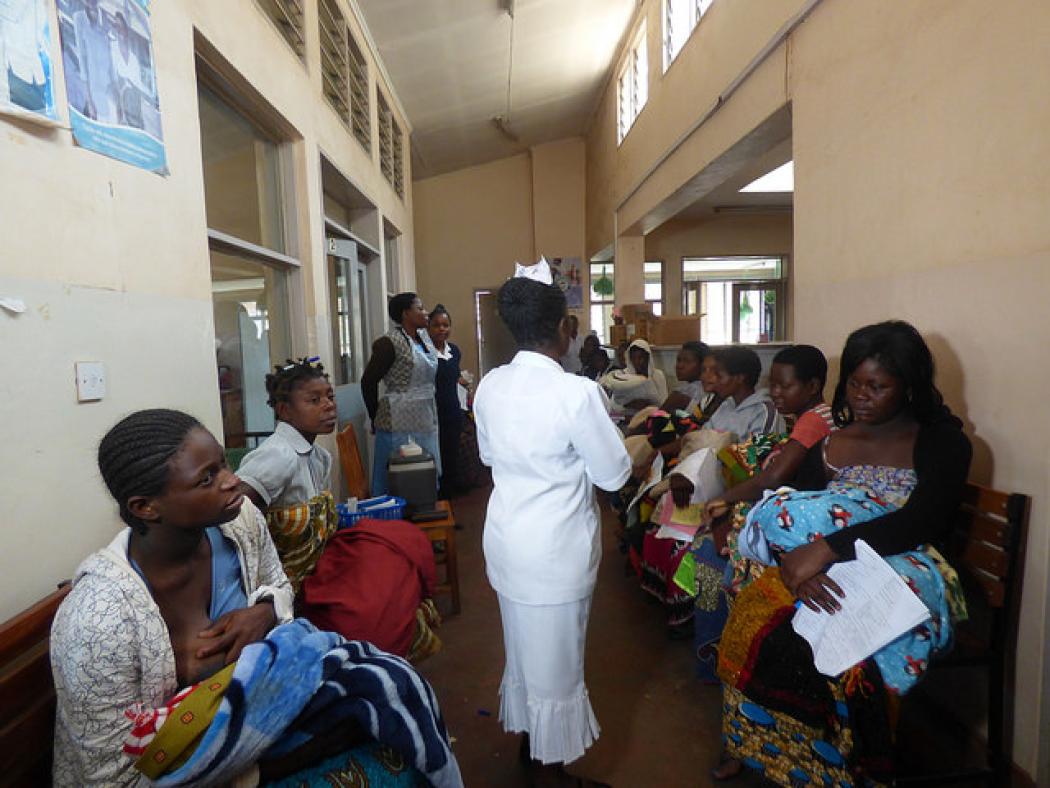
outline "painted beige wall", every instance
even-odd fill
[[[761,4],[761,14],[747,3],[713,3],[665,74],[662,59],[662,0],[643,0],[632,27],[636,31],[644,18],[647,28],[649,71],[649,98],[621,145],[616,144],[616,79],[626,53],[621,53],[601,96],[587,136],[587,248],[589,256],[613,244],[616,232],[626,232],[638,217],[637,210],[621,218],[617,229],[614,216],[635,186],[658,187],[659,198],[650,197],[650,206],[680,185],[784,102],[783,66],[765,83],[756,78],[748,89],[759,93],[720,110],[715,123],[692,142],[696,147],[685,160],[679,160],[652,179],[644,178],[657,159],[688,131],[700,113],[716,102],[718,97],[769,39],[804,5],[803,0],[770,0]],[[779,100],[771,100],[767,95],[779,93]],[[719,127],[720,134],[712,133],[712,127]]]
[[[978,0],[913,0],[893,4],[824,0],[705,125],[681,137],[705,109],[704,99],[726,85],[803,3],[775,3],[760,17],[742,4],[715,4],[668,74],[661,77],[653,41],[658,29],[652,0],[642,7],[650,22],[650,100],[621,149],[615,148],[615,98],[610,86],[600,103],[587,139],[587,249],[592,252],[618,242],[615,233],[633,233],[632,224],[667,200],[678,182],[693,176],[755,127],[752,122],[791,102],[796,183],[793,245],[794,339],[820,345],[835,358],[849,330],[870,321],[898,317],[913,321],[927,336],[938,360],[940,383],[950,404],[963,416],[975,445],[973,479],[1033,496],[1018,651],[1014,760],[1041,784],[1050,784],[1050,665],[1047,658],[1050,459],[1039,414],[1050,379],[1044,356],[1050,328],[1043,302],[1050,289],[1050,227],[1044,219],[1050,191],[1050,167],[1042,145],[1050,115],[1046,86],[1034,76],[1047,71],[1050,8],[1017,1],[991,6]],[[694,83],[673,85],[672,73],[682,62]],[[703,68],[708,56],[726,67],[723,72]]]
[[[0,498],[5,504],[5,550],[0,553],[0,620],[10,616],[52,590],[91,551],[109,541],[118,528],[115,508],[102,487],[94,461],[97,443],[106,429],[128,412],[144,407],[171,406],[195,413],[216,433],[221,435],[194,58],[195,27],[294,129],[290,169],[297,239],[291,252],[304,263],[294,290],[300,300],[296,352],[331,357],[327,302],[323,252],[319,151],[323,150],[405,235],[402,257],[403,276],[413,277],[411,173],[406,171],[406,200],[401,202],[378,170],[376,142],[370,152],[361,148],[322,98],[318,66],[316,2],[307,2],[308,64],[297,59],[253,0],[173,0],[153,4],[154,49],[170,176],[160,177],[73,146],[69,132],[0,119],[0,295],[23,298],[28,311],[16,316],[0,309],[0,342],[8,368],[0,378],[0,422],[5,428],[0,446]],[[72,364],[78,360],[102,361],[106,366],[108,395],[99,403],[76,404]],[[60,67],[56,73],[60,113],[66,112]],[[373,60],[369,63],[373,95],[379,72]],[[53,63],[60,63],[57,36],[52,47]],[[52,5],[52,31],[58,30]]]
[[[796,337],[834,349],[850,327],[892,316],[912,321],[930,340],[940,367],[940,380],[949,403],[965,420],[976,449],[972,478],[1033,496],[1017,659],[1016,761],[1035,776],[1040,745],[1047,758],[1046,647],[1050,460],[1040,413],[1050,384],[1050,369],[1045,362],[1050,330],[1045,301],[1050,289],[1050,231],[1045,210],[1050,201],[1050,165],[1042,143],[1050,116],[1050,89],[1027,77],[1050,68],[1050,10],[1039,4],[1012,2],[989,5],[978,0],[931,0],[896,4],[825,2],[795,37],[791,77],[796,171],[795,288]]]
[[[747,255],[773,255],[790,257],[792,253],[792,216],[788,214],[753,215],[712,215],[692,220],[672,220],[645,236],[645,260],[663,262],[664,282],[664,315],[681,315],[682,259],[688,257]]]
[[[495,289],[512,274],[514,261],[533,262],[541,253],[550,257],[583,256],[584,234],[584,142],[575,137],[535,147],[527,153],[419,181],[415,185],[415,227],[418,291],[428,306],[441,301],[449,310],[454,323],[452,340],[463,350],[463,367],[477,373],[477,352],[474,292],[478,289]]]

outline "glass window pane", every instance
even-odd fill
[[[257,262],[212,250],[211,255],[211,272],[217,360],[225,445],[229,447],[245,447],[253,437],[270,433],[274,427],[273,411],[267,404],[265,377],[275,361],[287,358],[290,354],[287,308],[287,274]]]
[[[762,280],[781,279],[784,275],[782,258],[748,257],[727,257],[725,258],[684,258],[683,263],[683,281],[698,281],[754,279]]]
[[[590,268],[590,297],[592,302],[612,301],[614,297],[614,265],[607,263],[591,263]]]
[[[332,317],[333,341],[336,354],[333,384],[342,385],[353,382],[353,340],[351,314],[352,297],[351,292],[351,273],[349,261],[343,258],[329,256],[329,273],[330,313]]]
[[[254,125],[205,87],[199,87],[199,104],[207,221],[210,228],[279,252],[285,252],[277,145],[261,133]]]

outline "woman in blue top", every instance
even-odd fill
[[[442,473],[439,488],[439,498],[450,498],[462,490],[458,461],[460,440],[463,427],[463,411],[460,404],[458,389],[461,375],[460,364],[462,354],[459,348],[448,340],[451,330],[451,320],[448,311],[442,304],[438,304],[429,313],[428,332],[437,352],[438,362],[435,384],[440,452]]]

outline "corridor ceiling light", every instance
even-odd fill
[[[746,193],[764,193],[785,192],[792,193],[794,189],[794,178],[793,161],[788,161],[787,163],[756,179],[738,191]]]

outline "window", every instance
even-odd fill
[[[786,340],[786,266],[783,257],[748,257],[683,258],[683,315],[701,315],[701,339],[710,344],[744,343],[754,344]]]
[[[304,59],[305,51],[305,33],[303,0],[257,0],[260,7],[275,24],[278,30],[300,59]]]
[[[646,25],[643,23],[622,67],[618,80],[618,144],[622,142],[647,101],[648,95],[648,67]]]
[[[664,72],[669,67],[688,39],[703,15],[709,8],[713,0],[665,0],[664,29]]]
[[[348,35],[349,72],[352,132],[361,145],[371,154],[371,121],[367,62],[352,35]]]
[[[650,261],[644,263],[644,299],[651,307],[654,315],[662,316],[663,298],[663,261]]]
[[[292,215],[285,203],[281,150],[277,140],[203,84],[199,86],[200,121],[210,257],[217,370],[225,445],[229,448],[249,446],[274,430],[273,410],[268,406],[264,380],[274,361],[292,356],[290,318],[292,275],[300,262],[284,253],[292,246],[286,217]]]
[[[614,303],[614,266],[612,262],[590,263],[590,329],[597,333],[603,344],[609,345],[610,341],[609,329],[613,323],[612,314]]]
[[[404,194],[403,161],[403,135],[390,107],[382,93],[377,94],[377,103],[380,167],[384,176],[403,200]]]
[[[320,0],[318,21],[319,25],[321,66],[323,91],[326,99],[346,125],[350,127],[356,139],[370,152],[370,126],[368,96],[367,65],[349,30],[335,0]]]

